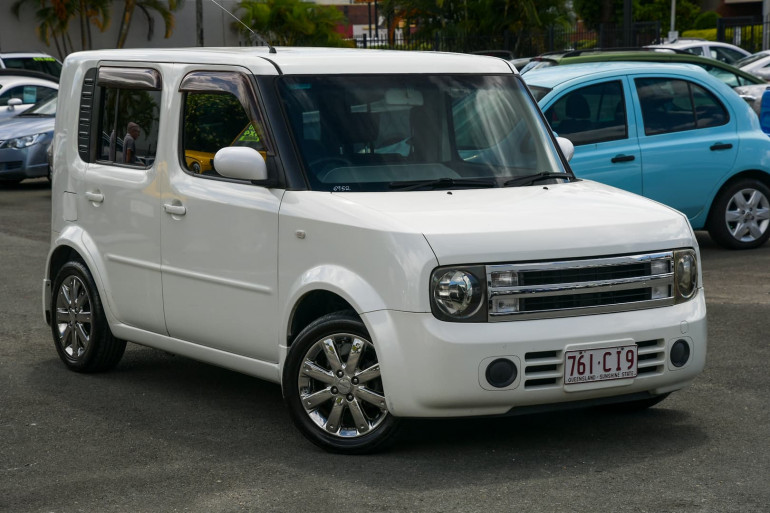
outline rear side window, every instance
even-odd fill
[[[4,89],[0,95],[0,106],[6,106],[11,98],[21,99],[23,104],[33,104],[45,101],[55,96],[57,92],[55,89],[43,86],[31,85],[23,85]]]
[[[585,87],[568,92],[550,107],[545,114],[552,128],[559,136],[568,138],[576,145],[592,144],[627,138],[626,110],[622,84],[620,81],[610,81]]]
[[[101,68],[98,75],[97,86],[98,103],[97,104],[96,161],[109,163],[147,168],[153,164],[157,149],[160,105],[161,101],[160,78],[157,70],[133,68]]]
[[[720,126],[725,124],[730,120],[725,108],[715,96],[704,88],[689,81],[665,78],[637,78],[635,82],[640,102],[644,125],[645,135],[653,135]]]

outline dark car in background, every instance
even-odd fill
[[[61,73],[62,63],[55,58],[45,53],[33,52],[7,52],[5,53],[0,53],[0,69],[4,69],[25,70],[34,71],[50,75],[58,79]]]

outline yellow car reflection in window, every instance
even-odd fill
[[[214,153],[204,152],[192,150],[185,150],[185,159],[187,168],[198,175],[213,170],[213,163]]]
[[[211,172],[215,172],[213,169],[213,160],[216,153],[185,149],[185,159],[187,168],[196,174],[205,174]],[[232,146],[247,146],[258,150],[264,159],[266,159],[266,153],[263,149],[260,137],[257,131],[250,122],[229,145]]]

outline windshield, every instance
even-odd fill
[[[57,96],[54,97],[38,103],[33,106],[33,107],[22,113],[18,116],[48,116],[52,117],[56,115]]]
[[[513,75],[491,76],[367,75],[361,76],[281,77],[279,88],[285,110],[311,186],[314,190],[333,191],[380,191],[419,188],[419,182],[426,182],[434,188],[490,187],[503,186],[513,178],[541,173],[565,172],[538,111],[520,80]]]
[[[739,68],[765,58],[770,57],[770,52],[759,52],[742,58],[733,63],[733,65]]]
[[[11,69],[23,69],[41,72],[57,77],[61,74],[62,65],[52,57],[42,56],[37,57],[7,57],[3,59],[4,67]]]

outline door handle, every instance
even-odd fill
[[[635,160],[635,156],[633,155],[617,155],[611,159],[612,164],[613,163],[628,162]]]
[[[728,143],[717,143],[710,146],[710,150],[713,151],[727,150],[732,148],[733,146],[732,144]]]
[[[104,195],[97,191],[95,192],[86,192],[85,195],[86,199],[94,203],[102,203],[104,200]]]
[[[186,214],[186,208],[182,205],[164,204],[163,207],[166,212],[172,215],[182,216]]]

